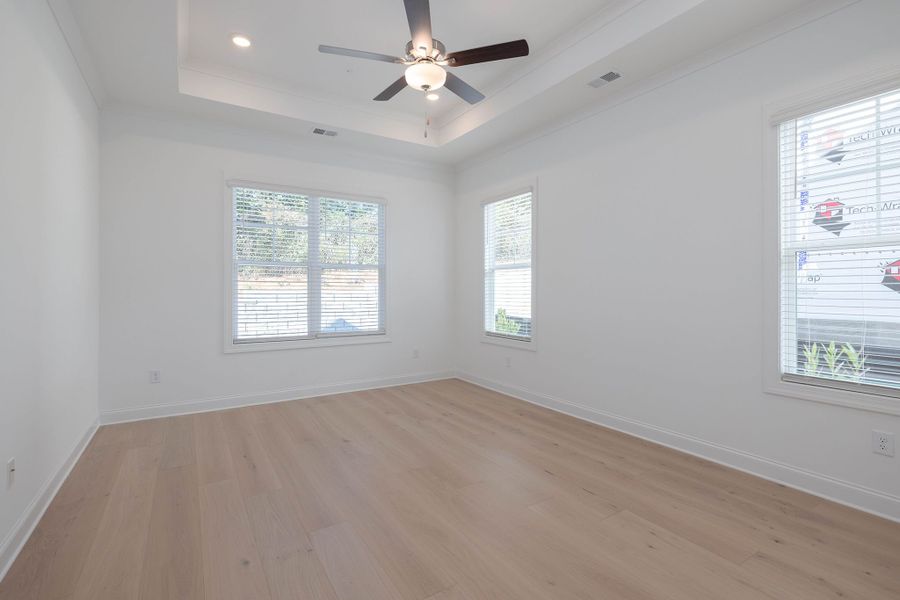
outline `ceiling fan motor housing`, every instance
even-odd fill
[[[412,40],[409,41],[406,46],[406,56],[409,61],[414,61],[420,58],[431,58],[435,60],[439,60],[447,53],[444,45],[440,40],[432,39],[432,51],[428,56],[424,56],[424,51],[422,50],[415,49]]]

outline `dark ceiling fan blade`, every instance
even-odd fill
[[[466,101],[471,104],[476,104],[485,98],[485,96],[458,77],[448,71],[445,83],[445,87]]]
[[[404,75],[394,82],[373,99],[376,101],[386,101],[391,99],[405,87],[408,86]]]
[[[478,63],[494,61],[525,56],[529,55],[529,47],[526,40],[521,39],[514,41],[449,53],[446,57],[448,66],[455,67]]]
[[[404,0],[414,51],[418,56],[425,55],[430,55],[433,45],[433,40],[429,2],[429,0]],[[424,51],[420,50],[424,47]]]
[[[319,52],[324,53],[351,57],[385,62],[402,64],[405,61],[401,58],[378,53],[357,50],[331,46],[325,45],[319,45]]]

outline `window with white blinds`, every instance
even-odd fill
[[[232,186],[231,339],[234,345],[343,336],[384,334],[384,210],[381,204],[310,194]]]
[[[781,360],[783,377],[787,380],[893,395],[900,391],[900,89],[781,123],[779,127],[781,220]]]
[[[533,197],[531,191],[486,204],[484,208],[484,328],[487,335],[526,341],[531,341],[533,328],[532,312]]]

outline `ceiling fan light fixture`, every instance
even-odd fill
[[[420,61],[408,67],[405,72],[405,77],[406,81],[409,86],[421,91],[432,91],[440,88],[444,86],[447,76],[446,70],[430,61]]]
[[[319,52],[408,66],[405,73],[372,99],[377,102],[389,101],[408,86],[424,93],[430,102],[438,99],[432,92],[443,87],[472,105],[484,100],[485,96],[453,73],[443,67],[456,67],[528,56],[529,48],[527,41],[523,39],[447,53],[444,44],[433,37],[429,0],[403,0],[411,37],[402,57],[325,45],[319,45]]]

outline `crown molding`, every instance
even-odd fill
[[[102,108],[107,99],[107,94],[97,67],[85,41],[69,4],[68,0],[46,0],[58,27],[65,41],[91,94],[98,109]]]
[[[101,140],[121,131],[131,131],[141,134],[203,142],[263,153],[269,153],[299,160],[329,164],[341,164],[350,168],[374,171],[384,174],[408,177],[414,176],[437,181],[451,187],[454,183],[452,166],[432,160],[400,157],[387,152],[376,154],[365,147],[357,148],[352,141],[310,135],[309,138],[299,139],[296,132],[286,132],[260,127],[236,124],[208,117],[118,103],[109,103],[101,112]]]
[[[863,0],[819,0],[764,24],[658,74],[623,87],[594,104],[565,118],[558,119],[530,133],[507,142],[489,147],[454,164],[455,172],[459,174],[482,164],[487,156],[495,158],[521,148],[556,133],[578,125],[603,113],[641,97],[765,43],[858,3]]]

